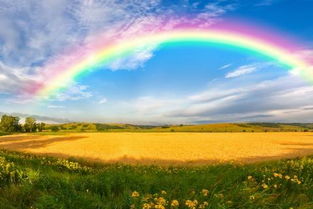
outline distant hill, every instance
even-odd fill
[[[313,123],[222,123],[212,124],[190,125],[172,125],[156,126],[144,125],[122,124],[87,123],[78,123],[74,123],[54,124],[47,124],[45,129],[50,130],[68,132],[302,132],[313,131]]]

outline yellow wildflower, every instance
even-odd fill
[[[185,205],[189,207],[190,208],[194,208],[198,205],[198,201],[197,200],[191,201],[193,200],[186,200]]]
[[[167,203],[166,199],[162,198],[164,197],[158,197],[160,198],[155,198],[156,203],[160,205],[166,205]]]
[[[252,180],[254,178],[252,176],[248,176],[247,178],[248,180]]]
[[[291,179],[290,178],[290,176],[286,175],[285,178],[287,180]]]
[[[152,205],[148,203],[144,203],[142,209],[151,209],[152,207]]]
[[[135,191],[133,191],[131,195],[133,197],[139,197],[140,196],[139,192]]]
[[[203,203],[199,205],[199,209],[204,209],[209,205],[207,201],[204,201]]]
[[[177,200],[172,200],[171,205],[173,207],[178,207],[179,205],[179,201]]]
[[[268,185],[264,183],[261,185],[264,189],[267,189],[268,187]]]
[[[162,189],[161,194],[166,195],[167,193],[167,192],[163,190]]]
[[[154,206],[155,208],[156,209],[164,209],[166,208],[162,205],[158,204]]]
[[[202,189],[202,192],[203,196],[208,196],[209,191],[206,189]]]

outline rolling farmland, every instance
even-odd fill
[[[140,163],[147,164],[155,163],[168,164],[184,163],[201,164],[224,162],[234,161],[247,163],[265,160],[276,159],[308,155],[313,153],[313,135],[309,132],[279,132],[275,133],[81,133],[62,135],[16,135],[4,136],[0,138],[0,147],[6,149],[41,154],[47,154],[62,157],[75,157],[106,162]]]

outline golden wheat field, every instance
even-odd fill
[[[117,161],[129,163],[191,163],[198,164],[231,161],[248,163],[265,160],[300,156],[313,154],[313,134],[308,132],[294,132],[290,133],[282,132],[277,133],[79,133],[59,136],[55,135],[44,136],[36,135],[13,135],[0,137],[0,148],[5,149],[34,153],[68,157],[70,156],[108,162],[113,162]]]

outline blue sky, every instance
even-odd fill
[[[220,0],[200,1],[176,0],[172,1],[150,0],[145,1],[135,0],[122,1],[118,0],[47,0],[43,1],[31,0],[0,0],[0,112],[39,115],[54,118],[65,118],[75,121],[117,122],[126,123],[154,124],[175,123],[196,123],[253,121],[300,122],[313,122],[313,86],[296,75],[292,74],[273,61],[249,53],[220,46],[212,46],[188,43],[179,45],[145,49],[128,57],[117,60],[80,78],[52,99],[40,102],[21,98],[17,93],[23,88],[23,84],[36,79],[36,77],[49,61],[59,58],[65,50],[82,43],[91,37],[100,33],[115,34],[120,27],[133,31],[135,26],[152,22],[158,27],[162,25],[162,18],[169,16],[179,18],[183,22],[187,16],[199,21],[212,25],[222,20],[243,20],[251,24],[265,26],[295,39],[304,44],[305,48],[300,52],[308,56],[313,56],[313,25],[312,0],[232,0]]]

